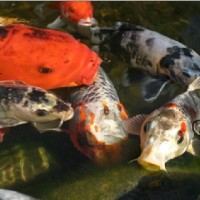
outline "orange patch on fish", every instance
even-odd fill
[[[95,118],[95,114],[93,113],[91,113],[90,116],[90,125],[93,125],[94,123]]]
[[[124,120],[128,118],[128,115],[123,105],[119,102],[118,101],[117,106],[120,112],[120,116],[122,120]]]
[[[58,2],[59,6],[59,10],[60,10],[62,16],[65,17],[74,22],[77,22],[82,19],[91,18],[93,17],[93,7],[90,1],[79,1],[81,2],[75,1],[61,1],[63,2]]]
[[[186,124],[187,123],[183,122],[181,124],[181,130],[184,134],[186,132],[187,126],[186,128]]]
[[[109,104],[105,101],[104,101],[100,103],[103,105],[101,106],[105,107]]]
[[[98,132],[99,128],[96,124],[94,127],[96,132]]]
[[[0,80],[19,80],[31,85],[40,87],[45,89],[49,89],[81,85],[89,85],[93,83],[96,77],[101,60],[95,52],[91,51],[88,47],[77,40],[69,34],[59,31],[47,29],[43,29],[20,24],[14,24],[0,27]]]
[[[174,103],[170,103],[164,106],[167,108],[177,108],[178,106],[178,105]]]

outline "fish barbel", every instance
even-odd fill
[[[0,29],[0,80],[19,80],[31,85],[40,87],[44,89],[51,89],[61,87],[70,87],[84,84],[89,85],[93,83],[96,77],[101,60],[96,53],[92,51],[85,45],[81,43],[69,34],[60,31],[38,28],[21,24],[11,24],[13,25],[1,26]]]
[[[181,155],[186,151],[196,156],[200,156],[200,141],[195,138],[195,133],[200,133],[199,130],[194,133],[194,129],[195,123],[199,121],[200,117],[200,113],[199,109],[200,105],[200,77],[192,82],[189,86],[187,91],[179,95],[172,100],[167,103],[153,112],[149,115],[138,115],[123,122],[123,126],[125,130],[134,134],[140,134],[142,152],[137,161],[147,169],[158,170],[165,170],[165,164],[168,160],[173,159]],[[198,123],[196,128],[199,128]]]
[[[157,32],[149,30],[143,27],[128,23],[122,22],[117,22],[115,26],[106,28],[92,27],[91,30],[92,35],[91,40],[95,43],[100,43],[100,47],[106,44],[109,48],[111,52],[130,65],[123,77],[123,85],[128,86],[131,84],[144,79],[146,75],[150,75],[147,80],[143,83],[142,92],[145,100],[152,101],[156,99],[166,84],[171,81],[176,82],[186,87],[196,78],[200,75],[200,56],[193,50],[181,43],[165,36]],[[140,69],[143,73],[138,73]]]
[[[55,129],[60,127],[64,121],[68,120],[73,117],[73,110],[70,104],[63,101],[53,94],[44,90],[40,88],[27,85],[17,81],[1,81],[0,84],[0,127],[1,129],[15,126],[21,124],[31,122],[40,132],[47,131],[45,128],[46,123],[52,123],[52,126],[48,129]]]

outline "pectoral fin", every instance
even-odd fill
[[[124,73],[122,77],[122,85],[126,87],[127,86],[129,86],[145,78],[146,76],[145,74],[140,71],[130,67],[131,68],[127,68]]]
[[[192,155],[200,157],[200,140],[196,139],[193,139],[188,147],[187,152],[191,153]]]
[[[123,129],[128,133],[130,133],[136,135],[140,135],[141,127],[143,123],[148,115],[146,114],[140,114],[138,115],[137,115],[131,118],[129,118],[123,121],[122,124]]]
[[[64,24],[65,26],[65,22],[66,23],[64,19],[59,16],[60,17],[58,17],[51,23],[47,25],[47,28],[53,29],[57,29],[63,26]]]
[[[142,89],[142,93],[145,101],[154,101],[159,95],[163,89],[167,84],[171,80],[167,79],[158,79],[148,78],[148,80],[143,84]]]

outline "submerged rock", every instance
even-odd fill
[[[145,176],[140,180],[137,186],[130,191],[116,199],[119,200],[170,200],[198,200],[200,199],[200,195],[198,196],[199,193],[200,183],[199,181],[200,177],[192,174],[188,175],[180,174],[173,174],[169,175],[161,174],[162,175]]]

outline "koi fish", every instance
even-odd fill
[[[91,28],[92,35],[91,40],[94,43],[102,43],[102,45],[106,44],[110,48],[111,52],[121,58],[130,65],[130,66],[123,76],[123,85],[127,86],[145,78],[146,75],[150,75],[147,81],[143,84],[142,89],[143,96],[146,101],[151,101],[156,99],[166,85],[171,81],[177,82],[187,87],[192,81],[200,75],[200,56],[194,51],[183,44],[158,33],[144,28],[143,27],[123,22],[117,22],[115,27],[107,28],[101,28],[97,27]],[[140,70],[146,73],[138,73],[137,70]]]
[[[59,11],[60,12],[60,16],[59,16],[51,23],[47,25],[48,28],[57,29],[61,27],[66,24],[66,20],[67,21],[71,22],[77,26],[79,32],[81,33],[83,29],[92,26],[97,25],[97,21],[93,16],[93,7],[91,2],[89,1],[57,1],[59,2],[54,2],[48,3],[50,7]],[[44,7],[46,7],[47,2],[37,5],[35,11],[39,16],[43,16],[44,11]]]
[[[123,106],[120,102],[116,91],[111,81],[105,73],[101,67],[100,69],[97,78],[93,84],[89,86],[84,86],[72,92],[71,97],[71,102],[74,109],[74,117],[69,122],[70,125],[69,132],[70,137],[74,145],[77,149],[88,157],[93,160],[98,164],[107,164],[114,163],[120,161],[126,157],[126,153],[128,153],[131,151],[128,151],[129,145],[128,135],[123,129],[121,124],[123,120],[127,119],[128,116]]]
[[[81,43],[70,35],[66,33],[54,30],[43,29],[21,24],[14,24],[0,27],[0,80],[19,80],[31,85],[40,87],[46,89],[51,89],[61,87],[70,87],[84,84],[89,85],[93,83],[96,77],[101,60],[96,53],[92,51],[85,45]]]
[[[36,200],[36,199],[27,195],[23,194],[20,193],[15,191],[4,189],[0,189],[0,199],[3,200]]]
[[[0,84],[0,128],[3,133],[1,133],[1,140],[8,127],[12,127],[18,125],[30,122],[35,126],[35,128],[41,132],[47,131],[49,129],[55,129],[60,127],[64,121],[71,119],[73,115],[73,110],[69,103],[64,102],[53,94],[44,90],[43,89],[24,84],[18,81],[1,81]],[[45,129],[47,123],[52,123],[52,125]]]
[[[129,119],[124,121],[123,126],[126,131],[130,133],[136,134],[140,134],[141,144],[142,153],[137,160],[141,165],[148,169],[157,170],[165,170],[165,163],[171,159],[173,159],[181,155],[186,151],[196,156],[200,156],[200,141],[195,138],[194,130],[194,128],[199,129],[199,123],[200,113],[199,109],[200,103],[200,76],[189,85],[189,86],[187,91],[179,95],[172,100],[167,103],[153,112],[149,115],[141,114]],[[200,133],[198,129],[195,133]]]

